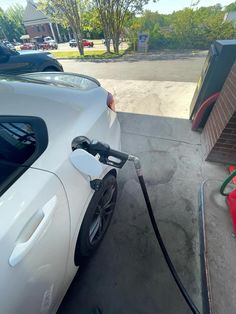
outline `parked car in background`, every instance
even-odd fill
[[[95,44],[91,41],[84,39],[82,41],[84,47],[93,47],[94,45]]]
[[[48,37],[44,37],[43,41],[44,39],[44,42],[49,42],[53,40],[53,38],[50,36],[46,36]],[[54,40],[54,41],[55,41],[56,40]]]
[[[69,46],[72,47],[77,47],[77,43],[75,39],[71,39],[69,42]]]
[[[0,231],[0,253],[1,257],[0,278],[0,301],[2,314],[52,314],[56,312],[63,297],[77,271],[80,262],[92,254],[101,242],[110,223],[115,206],[117,194],[116,169],[103,165],[97,178],[103,180],[100,188],[95,191],[90,183],[91,177],[79,171],[71,161],[71,157],[76,151],[77,138],[82,135],[108,143],[115,149],[120,149],[120,126],[115,112],[110,109],[111,95],[100,86],[99,82],[92,78],[64,73],[34,73],[15,77],[0,76],[0,200],[1,208]],[[82,152],[85,163],[88,156],[97,162],[94,156]],[[81,314],[81,309],[76,310]]]
[[[84,47],[93,47],[94,45],[95,44],[91,41],[89,41],[85,39],[83,39],[82,42]],[[75,39],[71,39],[69,42],[69,46],[72,47],[77,47],[77,43]]]
[[[8,41],[4,41],[2,42],[4,46],[12,50],[16,50],[14,45]]]
[[[53,71],[63,71],[63,67],[49,52],[35,51],[14,51],[6,47],[2,44],[0,44],[0,74],[19,74],[32,72]]]
[[[20,45],[20,50],[35,50],[36,48],[35,44],[31,43],[24,43]]]
[[[58,44],[54,41],[56,40],[51,40],[46,42],[40,43],[38,45],[38,49],[47,50],[54,50],[58,49]]]

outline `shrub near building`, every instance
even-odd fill
[[[225,11],[223,11],[220,5],[215,5],[217,6],[205,7],[197,9],[187,8],[168,15],[160,14],[157,12],[145,11],[142,17],[134,17],[128,28],[129,30],[129,38],[132,44],[138,31],[142,31],[149,32],[149,45],[150,49],[167,48],[182,48],[203,49],[207,49],[212,42],[217,39],[231,39],[236,37],[236,29],[232,21],[224,21]]]

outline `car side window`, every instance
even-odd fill
[[[42,119],[34,117],[13,117],[1,116],[0,119],[0,195],[15,182],[42,153],[46,149],[48,141],[47,130],[45,122]]]

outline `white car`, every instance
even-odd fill
[[[102,239],[109,224],[114,210],[117,195],[116,170],[109,166],[103,165],[101,177],[103,183],[96,192],[91,186],[91,177],[79,171],[71,161],[72,148],[78,136],[83,136],[105,142],[115,149],[120,149],[120,126],[114,108],[113,98],[96,80],[89,77],[66,73],[47,73],[43,72],[12,77],[0,77],[0,209],[1,213],[0,226],[0,254],[1,258],[0,269],[0,314],[55,313],[75,274],[81,261],[92,254]]]
[[[45,37],[44,38],[44,42],[48,42],[53,41],[53,38],[49,36]]]

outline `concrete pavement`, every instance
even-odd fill
[[[81,62],[77,60],[61,60],[65,71],[79,73],[95,77],[100,81],[102,85],[115,96],[117,111],[130,112],[170,117],[189,118],[189,108],[196,85],[198,79],[201,72],[202,65],[205,59],[206,52],[199,53],[197,56],[189,53],[175,54],[171,53],[167,54],[163,53],[146,55],[128,55],[123,58],[114,60],[114,62]]]
[[[104,314],[186,314],[190,313],[172,278],[157,244],[148,218],[144,201],[132,163],[127,163],[119,175],[119,195],[116,210],[110,227],[100,247],[87,266],[79,271],[66,296],[58,314],[87,314],[91,308],[97,305],[102,308]],[[179,274],[187,290],[202,314],[200,258],[199,253],[198,204],[198,193],[200,184],[206,177],[214,179],[225,177],[225,169],[220,165],[204,162],[201,155],[200,134],[191,131],[191,125],[188,120],[129,113],[118,113],[122,131],[122,144],[123,150],[139,156],[143,167],[144,176],[162,235]]]
[[[219,193],[219,189],[222,184],[222,180],[208,180],[204,182],[201,191],[201,205],[202,223],[200,222],[202,226],[201,234],[203,246],[202,247],[202,259],[203,267],[206,266],[206,279],[208,284],[209,302],[210,313],[219,313],[236,314],[236,283],[235,285],[236,271],[235,267],[236,261],[236,244],[232,221],[227,203],[226,198]],[[231,183],[227,190],[232,190],[236,187]]]
[[[72,62],[67,60],[63,65],[65,69],[94,76],[100,80],[103,85],[115,95],[118,110],[123,111],[118,114],[121,125],[123,150],[139,156],[143,166],[144,175],[162,235],[179,274],[187,290],[202,314],[202,293],[199,251],[198,194],[200,183],[206,179],[221,179],[225,177],[225,167],[204,161],[202,157],[200,135],[191,131],[191,124],[188,118],[189,107],[204,58],[188,60],[123,62],[109,63]],[[171,276],[155,239],[148,219],[142,194],[132,164],[128,164],[121,171],[119,177],[119,195],[116,210],[110,227],[99,249],[86,267],[79,270],[57,314],[86,314],[96,305],[100,306],[105,314],[186,314],[190,313]]]
[[[167,117],[189,118],[189,108],[193,93],[196,87],[196,84],[191,82],[182,82],[160,81],[126,80],[116,80],[100,79],[102,86],[112,93],[115,98],[117,111],[124,112],[131,112],[141,114],[155,115]]]

